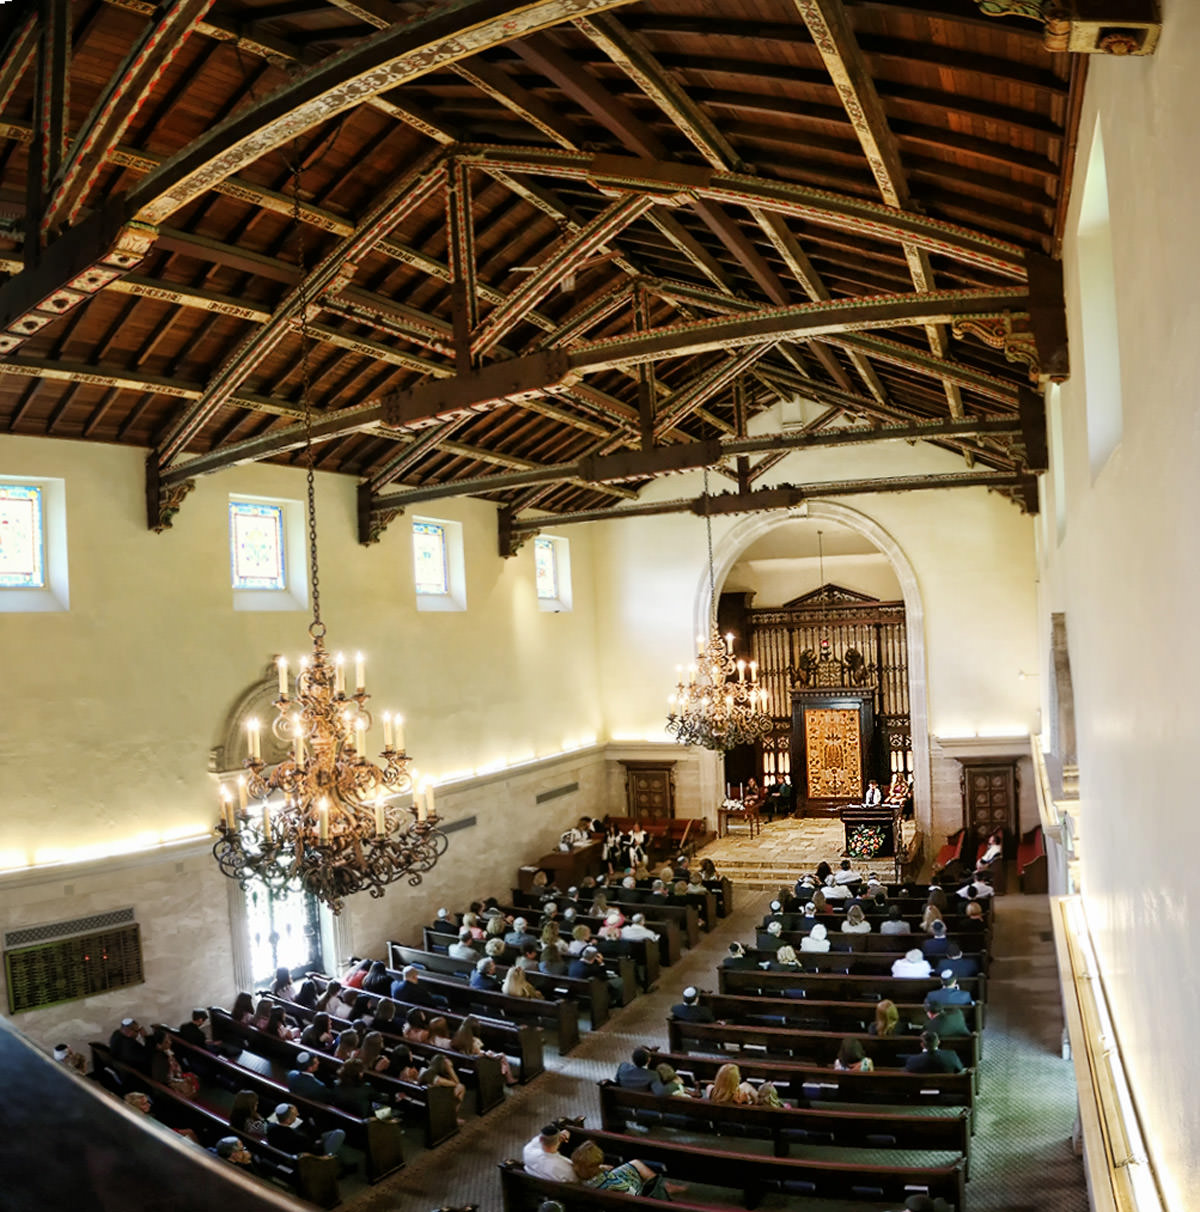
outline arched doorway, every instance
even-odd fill
[[[713,541],[714,579],[719,593],[742,554],[767,535],[800,519],[824,520],[858,534],[885,556],[893,572],[904,604],[909,676],[909,707],[916,821],[927,834],[931,823],[930,757],[923,605],[915,571],[899,544],[875,520],[860,512],[835,502],[814,500],[792,510],[745,516]],[[712,605],[706,568],[697,587],[694,615],[697,635],[707,631]]]

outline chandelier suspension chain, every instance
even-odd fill
[[[312,410],[309,356],[310,342],[307,293],[308,285],[304,231],[300,206],[300,161],[297,155],[292,162],[292,219],[297,232],[297,255],[299,274],[301,356],[300,361],[305,432],[306,478],[310,565],[310,580],[313,620],[311,634],[324,634],[324,626],[321,619],[320,604],[317,527],[315,500],[315,456],[312,438]]]

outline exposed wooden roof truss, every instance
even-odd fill
[[[1068,372],[1057,250],[1084,74],[1073,58],[1047,51],[1037,21],[989,19],[973,0],[530,0],[519,6],[488,0],[227,0],[20,0],[0,8],[0,421],[6,431],[145,446],[149,523],[166,527],[193,479],[245,460],[297,461],[302,453],[301,329],[307,330],[317,466],[358,479],[360,540],[371,541],[399,508],[463,492],[501,503],[508,551],[547,513],[566,521],[638,513],[637,491],[654,477],[712,464],[736,487],[698,508],[771,507],[767,477],[790,449],[906,437],[961,453],[967,470],[943,483],[987,483],[1030,508],[1032,476],[1046,464],[1036,385]],[[797,397],[813,406],[804,427],[758,436],[753,416]]]

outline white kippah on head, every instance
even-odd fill
[[[685,1000],[691,1000],[698,997],[698,990],[693,986],[689,986],[684,989],[682,995]]]
[[[768,932],[777,936],[781,934],[782,928],[782,924],[777,921],[772,921],[768,926]]]

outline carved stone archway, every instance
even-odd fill
[[[872,518],[854,509],[832,501],[812,500],[792,510],[747,515],[713,540],[714,581],[718,592],[738,559],[749,546],[774,529],[797,519],[831,520],[857,532],[888,557],[899,581],[905,606],[909,665],[910,710],[914,783],[914,809],[916,821],[926,835],[930,835],[932,815],[928,695],[923,603],[915,570],[899,543]],[[703,568],[694,600],[694,634],[708,634],[712,609],[708,570]]]

